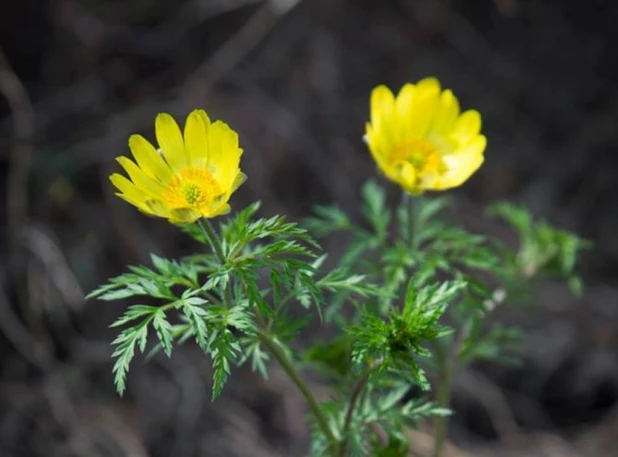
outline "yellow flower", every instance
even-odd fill
[[[116,158],[131,180],[117,173],[110,176],[111,183],[120,191],[117,195],[147,214],[166,218],[173,223],[189,223],[201,218],[211,218],[230,212],[228,201],[231,195],[247,178],[238,167],[243,150],[238,146],[238,136],[225,122],[217,121],[212,123],[204,110],[194,110],[186,119],[183,135],[174,119],[168,114],[162,113],[157,116],[155,122],[155,131],[159,150],[140,135],[132,135],[129,139],[129,146],[135,161],[123,156]]]
[[[471,109],[460,114],[459,102],[450,90],[441,91],[440,83],[434,78],[426,78],[415,84],[404,84],[396,98],[388,88],[382,85],[372,91],[370,104],[371,122],[366,124],[366,141],[373,157],[381,171],[391,180],[397,183],[410,193],[417,194],[427,190],[443,190],[459,186],[469,178],[483,163],[486,138],[480,134],[481,118],[477,111]]]

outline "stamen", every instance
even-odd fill
[[[431,142],[421,139],[415,139],[402,142],[395,147],[391,157],[392,165],[403,162],[407,162],[413,165],[418,175],[421,176],[427,173],[438,172],[442,172],[446,168],[435,146]]]
[[[222,192],[220,186],[213,177],[210,171],[204,169],[192,167],[187,167],[169,181],[166,188],[163,193],[162,197],[171,209],[176,209],[197,208],[209,205],[214,202],[221,196]]]

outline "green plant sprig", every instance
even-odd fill
[[[214,227],[207,219],[180,227],[207,249],[175,261],[152,255],[152,267],[135,266],[93,291],[88,298],[133,301],[111,327],[122,329],[114,342],[114,381],[120,395],[128,389],[127,376],[137,351],[152,356],[160,351],[170,358],[176,345],[193,340],[212,361],[212,399],[219,397],[235,367],[245,363],[266,379],[271,362],[277,362],[305,399],[313,420],[312,455],[343,456],[407,456],[411,444],[405,430],[431,417],[435,428],[434,457],[439,457],[447,437],[451,385],[459,369],[477,358],[506,358],[519,338],[516,329],[490,324],[491,311],[516,297],[542,274],[566,280],[577,291],[581,283],[574,270],[577,256],[588,243],[573,235],[536,221],[524,209],[503,203],[493,206],[489,213],[507,222],[519,234],[520,244],[514,249],[448,222],[444,216],[450,202],[446,199],[405,196],[394,210],[389,209],[385,191],[371,180],[362,189],[362,221],[356,223],[337,207],[319,207],[303,227],[280,216],[258,217],[259,203],[252,204]],[[340,259],[330,259],[311,235],[324,236],[337,231],[347,233],[350,241]],[[330,401],[318,401],[305,377],[308,370],[315,371],[334,392]],[[301,332],[312,321],[330,327],[329,338],[313,339]]]

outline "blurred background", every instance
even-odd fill
[[[335,202],[354,213],[360,185],[376,171],[362,140],[370,89],[382,82],[397,90],[403,83],[434,74],[459,96],[462,107],[481,110],[489,143],[483,168],[464,186],[453,193],[462,222],[477,230],[489,230],[482,210],[494,200],[508,199],[526,204],[537,215],[592,240],[596,246],[584,256],[581,270],[587,286],[583,297],[573,297],[565,286],[549,282],[538,286],[539,308],[507,313],[499,317],[525,328],[523,364],[516,367],[482,363],[460,374],[456,382],[450,456],[618,456],[618,106],[618,3],[606,0],[6,0],[0,10],[0,227],[3,241],[0,254],[0,457],[301,456],[308,445],[303,401],[283,375],[273,369],[268,384],[244,369],[235,373],[222,398],[210,404],[209,363],[190,343],[176,351],[173,358],[135,359],[124,398],[115,395],[111,375],[109,323],[124,310],[125,303],[84,302],[83,295],[130,264],[148,263],[150,251],[169,258],[191,252],[192,242],[162,220],[149,219],[115,197],[107,176],[118,168],[113,158],[128,153],[127,137],[136,131],[153,140],[153,120],[163,110],[183,119],[190,110],[200,106],[238,131],[244,148],[243,167],[249,178],[232,200],[236,208],[261,198],[263,214],[283,213],[297,219],[308,215],[313,204]]]

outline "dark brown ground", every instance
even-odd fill
[[[117,155],[126,154],[128,134],[139,132],[151,137],[153,118],[161,110],[182,117],[199,106],[238,129],[246,152],[242,164],[250,178],[234,198],[235,208],[258,198],[264,201],[263,214],[285,213],[294,218],[306,216],[314,203],[337,202],[349,209],[355,208],[359,185],[376,171],[361,140],[371,87],[382,82],[394,87],[433,74],[458,94],[463,106],[481,110],[489,143],[484,168],[455,195],[464,223],[483,229],[480,213],[489,202],[505,198],[523,202],[544,218],[593,240],[596,248],[585,256],[582,269],[588,288],[583,298],[575,299],[561,285],[546,283],[537,290],[542,307],[502,316],[525,327],[525,362],[516,369],[484,364],[462,374],[456,383],[454,443],[476,456],[612,457],[618,454],[618,332],[618,61],[618,3],[610,1],[551,0],[361,0],[168,0],[162,1],[10,0],[0,6],[1,88],[11,103],[2,102],[0,174],[1,196],[0,225],[4,239],[0,298],[0,412],[0,456],[154,456],[302,456],[307,442],[303,402],[282,375],[275,370],[268,385],[245,370],[236,373],[222,399],[209,403],[208,362],[192,347],[181,348],[170,361],[160,356],[147,365],[137,361],[130,376],[128,393],[122,400],[114,394],[110,371],[110,324],[127,304],[83,303],[82,295],[130,263],[147,262],[149,251],[169,257],[191,251],[192,245],[163,221],[146,218],[116,198],[107,179]],[[415,440],[421,447],[428,437],[420,434]]]

